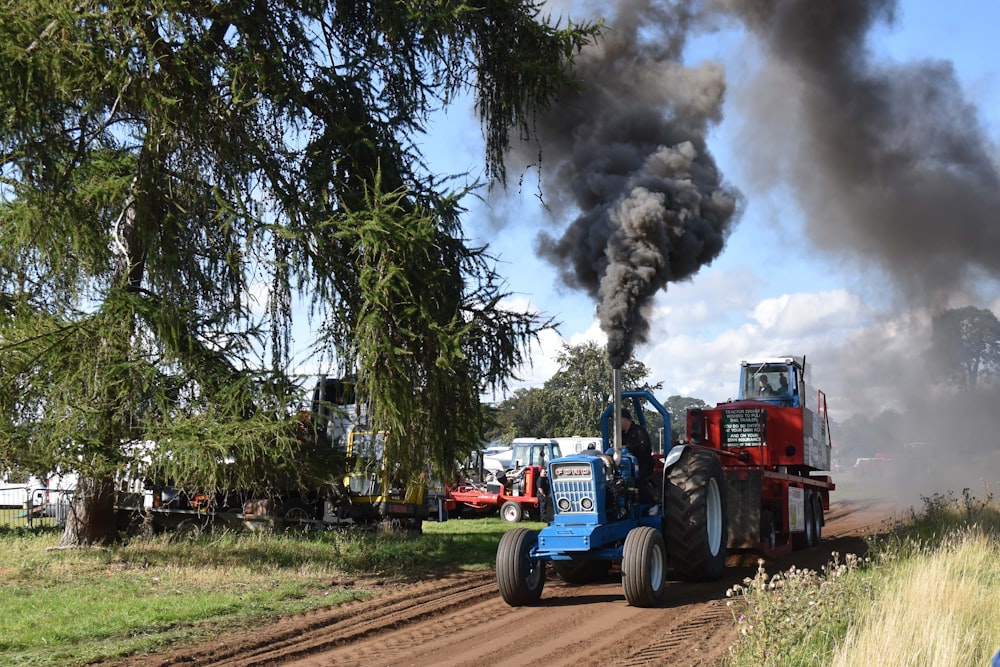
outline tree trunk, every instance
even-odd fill
[[[80,478],[68,513],[65,530],[59,547],[78,546],[100,546],[109,545],[117,541],[117,535],[114,506],[115,492],[114,481],[110,478],[98,479]]]
[[[130,194],[121,224],[115,228],[115,247],[118,252],[115,284],[121,284],[127,291],[136,292],[141,285],[146,261],[146,245],[138,227],[141,221],[155,220],[162,215],[152,203],[159,201],[155,182],[157,171],[145,163],[150,159],[150,153],[145,146],[142,151],[140,170],[136,177],[138,192],[145,194],[135,198]],[[60,547],[110,545],[118,540],[114,506],[115,488],[113,476],[80,478],[72,501]],[[111,376],[104,378],[105,386],[99,389],[100,405],[106,413],[104,440],[108,443],[118,443],[129,430],[121,422],[122,402],[127,400],[115,388],[115,381]],[[130,342],[134,333],[134,319],[130,318],[122,323],[123,335],[109,337],[104,340],[105,355],[109,368],[127,361],[131,356]],[[139,207],[149,215],[143,218],[138,212]],[[109,444],[106,450],[113,451],[117,447]]]

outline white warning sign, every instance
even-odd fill
[[[734,409],[725,411],[722,418],[722,442],[724,446],[732,448],[753,447],[762,447],[766,439],[765,429],[766,419],[766,410],[762,408],[752,408],[748,409]]]

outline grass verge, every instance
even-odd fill
[[[1000,616],[1000,507],[990,495],[984,501],[973,498],[966,490],[961,497],[938,495],[924,499],[923,511],[913,513],[907,524],[889,535],[871,540],[864,562],[851,555],[837,556],[820,572],[793,569],[771,575],[763,570],[729,591],[731,608],[739,630],[739,640],[726,662],[727,667],[821,665],[848,667],[878,665],[945,665],[955,667],[988,665],[1000,647],[1000,632],[996,621]]]
[[[285,615],[372,596],[373,590],[362,582],[376,578],[386,581],[401,580],[447,569],[481,569],[493,566],[499,536],[513,526],[496,518],[426,523],[423,535],[335,531],[301,534],[230,533],[203,535],[191,540],[172,541],[168,535],[106,549],[54,550],[62,534],[54,529],[8,529],[0,531],[0,609],[5,617],[0,627],[0,664],[30,667],[81,665],[102,657],[117,657],[156,650]]]

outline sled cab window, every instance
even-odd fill
[[[791,380],[788,367],[783,365],[758,365],[744,367],[742,394],[743,398],[787,398],[791,396],[793,384]]]

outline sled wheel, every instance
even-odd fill
[[[777,535],[773,513],[769,510],[764,510],[761,514],[761,519],[760,538],[767,550],[774,550],[777,545]]]
[[[824,512],[821,498],[819,493],[814,493],[813,497],[814,505],[814,514],[813,514],[815,529],[815,544],[818,545],[822,542],[822,530],[824,523]]]
[[[689,581],[717,581],[723,574],[728,536],[726,487],[721,463],[714,453],[704,449],[688,448],[682,454],[678,462],[667,472],[663,494],[664,519],[667,551],[670,563],[680,578]]]
[[[661,600],[665,589],[666,549],[661,533],[650,526],[640,526],[631,530],[626,537],[623,549],[622,567],[622,583],[626,599],[630,605],[638,607],[653,607]]]
[[[311,522],[313,518],[312,514],[305,504],[299,500],[290,500],[283,505],[279,515],[279,517],[285,530],[298,530],[307,531],[313,529],[313,525]]]
[[[137,513],[133,515],[128,528],[128,534],[142,541],[149,541],[155,536],[155,527],[152,516]]]
[[[500,592],[505,602],[511,606],[531,605],[539,600],[545,582],[545,562],[532,559],[529,553],[537,543],[538,533],[524,528],[516,528],[503,534],[498,547],[496,561],[497,578]]]
[[[199,521],[192,519],[187,519],[178,523],[170,540],[172,542],[191,541],[199,537],[203,531],[203,527]]]
[[[804,511],[805,515],[804,520],[804,531],[793,536],[793,544],[796,549],[806,549],[814,547],[817,543],[816,534],[816,529],[817,523],[815,517],[815,509],[813,499],[813,495],[810,490],[805,493]]]

